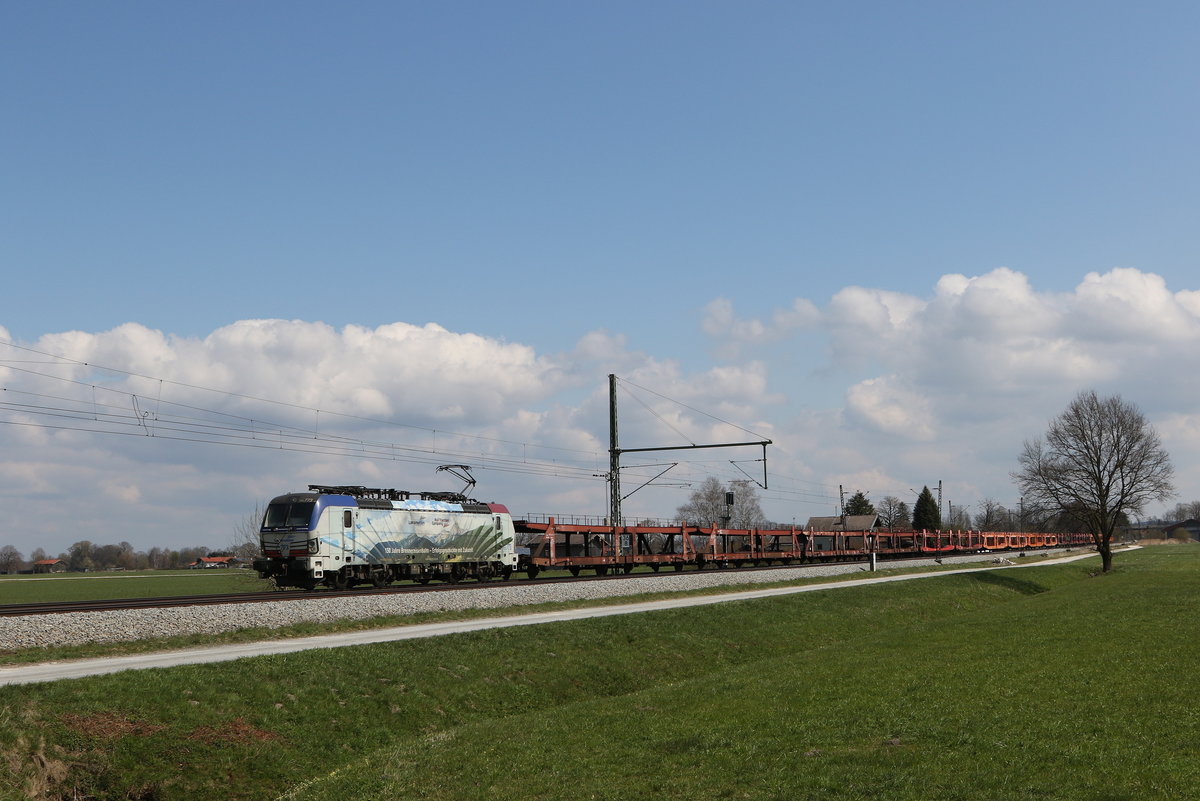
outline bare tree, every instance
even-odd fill
[[[1180,522],[1191,519],[1200,519],[1200,500],[1187,503],[1178,503],[1170,514],[1171,522]]]
[[[972,518],[968,511],[966,506],[958,505],[951,505],[948,510],[947,518],[945,524],[950,530],[966,530],[971,528],[972,524]]]
[[[680,519],[702,526],[716,525],[742,529],[761,528],[766,522],[757,491],[751,482],[743,480],[733,481],[727,489],[717,478],[709,476],[691,495],[688,502],[676,510]],[[732,494],[733,506],[727,504],[727,494]]]
[[[903,504],[899,498],[889,495],[882,498],[877,508],[877,512],[882,526],[886,528],[900,527],[907,524],[907,514],[901,515]]]
[[[251,561],[261,555],[260,540],[260,531],[265,512],[264,508],[260,504],[256,504],[253,510],[235,522],[234,529],[231,535],[229,550],[231,554],[244,561]]]
[[[761,504],[757,489],[753,483],[747,480],[735,480],[730,483],[730,488],[734,493],[734,505],[731,526],[740,529],[763,528],[767,523],[765,515],[761,508]]]
[[[1174,495],[1172,462],[1153,428],[1135,405],[1127,403],[1118,396],[1100,399],[1094,391],[1084,391],[1071,402],[1065,412],[1050,422],[1045,438],[1026,442],[1019,458],[1020,469],[1012,474],[1024,496],[1035,504],[1071,514],[1087,527],[1101,556],[1104,573],[1112,568],[1111,542],[1119,521],[1143,510],[1150,501],[1166,500]]]
[[[991,498],[985,498],[978,504],[979,512],[975,518],[976,527],[981,531],[993,532],[1000,531],[1010,531],[1019,527],[1013,524],[1013,516],[1009,510],[997,501]]]
[[[0,547],[0,573],[16,573],[22,568],[24,561],[20,552],[11,543]]]
[[[93,544],[89,541],[85,540],[76,542],[70,546],[67,553],[62,557],[68,564],[68,570],[75,571],[93,570],[95,566],[93,559]]]

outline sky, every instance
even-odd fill
[[[768,518],[786,524],[836,512],[839,488],[910,501],[926,484],[969,511],[986,498],[1014,507],[1016,456],[1081,390],[1119,396],[1142,409],[1174,461],[1179,502],[1200,499],[1200,284],[1196,271],[1200,229],[1200,7],[1193,3],[707,2],[283,2],[176,4],[113,1],[0,5],[0,276],[0,500],[6,512],[0,543],[58,553],[77,540],[165,547],[227,544],[233,529],[273,496],[320,484],[459,490],[437,464],[472,464],[479,499],[506,503],[515,514],[602,515],[607,511],[608,374],[617,374],[620,446],[632,448],[770,439],[762,504]],[[626,493],[677,460],[679,464],[623,502],[628,516],[669,518],[706,476],[762,479],[761,448],[625,455]]]

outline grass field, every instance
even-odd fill
[[[74,573],[39,575],[0,576],[0,604],[7,604],[165,597],[243,592],[270,589],[269,583],[260,579],[254,571],[243,569],[209,569],[169,571]]]
[[[1200,713],[1196,621],[1200,606],[1200,548],[1166,548],[1120,555],[1115,574],[1090,578],[1090,563],[997,571],[716,606],[267,658],[0,690],[0,798],[290,799],[313,801],[369,798],[492,799],[1187,799],[1200,787]]]

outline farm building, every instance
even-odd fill
[[[241,561],[237,557],[229,556],[220,556],[218,557],[201,557],[187,566],[190,569],[228,568],[240,565]]]
[[[880,523],[877,515],[848,515],[846,516],[810,517],[805,530],[813,532],[872,531],[879,527]]]
[[[33,562],[33,573],[61,573],[66,571],[67,567],[67,563],[61,559],[44,559]]]
[[[1164,525],[1162,528],[1164,535],[1169,538],[1182,540],[1189,539],[1195,541],[1200,539],[1200,520],[1192,519]]]

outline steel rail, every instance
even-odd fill
[[[326,588],[314,590],[274,590],[240,593],[89,600],[0,604],[0,618],[30,615],[146,609],[282,601],[287,601],[445,591],[466,591],[511,586],[514,580],[523,586],[661,577],[666,578],[698,572],[694,568],[683,572],[644,572],[618,573],[601,576],[519,578],[508,581],[420,584],[407,584],[383,587],[355,588],[340,591]],[[736,573],[822,566],[823,562],[735,568],[708,568],[701,572],[723,572]]]
[[[724,568],[714,565],[699,571],[693,567],[681,572],[674,571],[617,573],[608,575],[523,578],[506,581],[425,584],[409,584],[381,587],[355,588],[341,591],[325,588],[314,590],[272,590],[241,593],[28,603],[0,604],[0,618],[33,615],[222,605],[226,604],[305,600],[412,593],[482,590],[512,585],[512,580],[524,586],[593,581],[611,581],[641,578],[670,578],[696,573],[745,573],[822,567],[832,563],[853,564],[870,564],[866,558],[806,562],[781,565],[766,565]],[[939,557],[954,558],[950,555],[925,554],[881,559],[880,564],[900,566],[909,561],[941,561]]]

